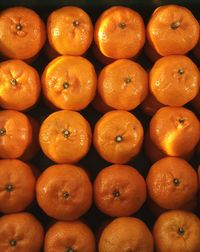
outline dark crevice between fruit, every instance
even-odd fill
[[[74,20],[73,22],[73,26],[76,27],[80,26],[79,25],[79,21],[78,20]]]
[[[14,240],[12,240],[8,243],[10,243],[10,246],[15,247],[17,245],[17,241],[13,239]]]
[[[5,188],[7,192],[12,192],[14,188],[12,184],[8,184],[8,186],[7,184]]]
[[[119,198],[120,196],[120,192],[117,190],[116,189],[113,193],[114,198]]]
[[[175,30],[180,27],[180,21],[176,21],[171,24],[171,29]]]
[[[22,25],[20,23],[16,25],[16,30],[21,31],[22,29]]]
[[[121,29],[125,29],[126,25],[125,23],[121,22],[120,24],[119,22],[119,26]]]
[[[184,228],[180,227],[179,229],[178,227],[177,233],[181,236],[182,236],[186,233],[185,232]]]
[[[6,129],[5,128],[1,128],[0,131],[0,136],[4,136],[6,133]]]
[[[118,143],[122,142],[123,141],[123,137],[119,135],[115,137],[115,141]]]
[[[174,178],[173,180],[173,184],[176,186],[180,185],[180,180],[178,178]]]
[[[70,85],[68,84],[70,83],[65,82],[63,85],[64,90],[65,89],[68,89]]]
[[[69,194],[68,192],[64,192],[63,195],[64,198],[67,199],[68,199],[70,195]]]
[[[70,136],[70,131],[69,130],[65,130],[62,132],[64,137],[67,138]]]

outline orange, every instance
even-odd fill
[[[194,169],[189,163],[182,159],[174,157],[168,157],[161,159],[152,165],[149,171],[146,179],[147,185],[148,193],[151,199],[159,206],[166,209],[177,209],[185,206],[188,202],[193,200],[197,196],[198,188],[198,180],[197,175]]]
[[[158,53],[151,45],[147,42],[144,47],[144,51],[145,55],[149,58],[149,60],[153,63],[159,59],[160,57],[161,59],[161,55],[159,54]]]
[[[152,141],[149,134],[149,130],[148,130],[145,135],[144,140],[144,150],[146,155],[152,163],[153,163],[167,156],[164,152],[157,147]],[[194,153],[194,151],[189,152],[181,156],[180,157],[186,160],[190,160]]]
[[[105,104],[97,92],[95,96],[95,97],[92,102],[92,104],[95,110],[103,114],[112,110],[114,110],[114,109],[110,107],[106,104]]]
[[[19,160],[15,159],[2,159],[0,162],[0,187],[1,191],[0,198],[0,212],[6,213],[10,213],[22,211],[34,200],[35,196],[35,179],[34,175],[30,166],[23,162]]]
[[[155,97],[160,103],[171,106],[182,106],[192,100],[198,94],[200,82],[200,78],[199,71],[196,65],[187,57],[183,55],[173,55],[164,57],[163,57],[156,62],[150,72],[150,78],[149,82],[151,91]]]
[[[21,213],[11,214],[2,216],[0,219],[0,251],[4,251],[9,252],[13,251],[20,252],[29,252],[27,251],[36,252],[40,252],[43,242],[44,232],[42,226],[34,216],[28,213],[23,212]]]
[[[48,18],[47,25],[47,31],[49,42],[53,49],[55,49],[59,54],[64,55],[82,55],[86,52],[90,45],[92,41],[93,37],[93,26],[90,18],[86,12],[80,8],[73,6],[66,6],[56,10],[52,12]]]
[[[164,208],[163,208],[157,205],[153,200],[149,199],[148,206],[152,213],[157,217],[161,215],[163,213],[169,210]],[[195,197],[195,198],[190,201],[189,201],[183,206],[177,209],[183,210],[190,211],[192,212],[196,210],[197,206],[197,197]]]
[[[145,114],[149,116],[153,116],[157,111],[159,109],[165,105],[162,104],[158,101],[156,99],[152,93],[148,93],[147,97],[145,99],[141,104],[140,106],[142,110]]]
[[[28,59],[34,57],[40,51],[44,44],[46,39],[46,35],[45,26],[43,22],[36,12],[28,8],[22,7],[12,7],[1,11],[0,16],[0,25],[1,29],[0,38],[0,50],[3,55],[9,58],[20,59]]]
[[[91,129],[89,124],[83,116],[77,112],[73,111],[61,110],[50,115],[44,120],[41,126],[39,134],[39,139],[40,145],[45,155],[55,162],[60,163],[75,163],[81,160],[87,153],[90,147],[92,139]]]
[[[30,143],[23,154],[20,158],[20,159],[24,161],[28,161],[32,159],[38,152],[40,147],[39,146],[39,138],[38,140],[40,126],[39,122],[34,118],[30,116],[28,116],[28,118],[32,127],[32,138]]]
[[[36,188],[36,192],[37,200],[39,205],[43,210],[46,214],[58,220],[73,220],[77,219],[88,211],[92,203],[92,186],[88,176],[86,172],[81,168],[77,166],[66,164],[62,164],[60,165],[55,165],[51,166],[44,171],[41,175],[37,181]]]
[[[96,246],[95,239],[94,235],[91,230],[87,225],[80,221],[68,222],[63,222],[59,221],[61,222],[57,222],[51,227],[50,227],[46,234],[44,244],[44,252],[66,251],[71,252],[77,251],[86,252],[96,252]]]
[[[198,217],[192,213],[184,211],[178,210],[173,210],[162,214],[157,220],[155,224],[153,229],[153,233],[155,244],[155,248],[157,252],[167,252],[171,251],[176,252],[180,251],[189,252],[200,252],[200,221]]]
[[[136,212],[141,208],[144,203],[146,199],[146,184],[144,179],[137,170],[130,166],[126,165],[112,165],[107,167],[100,171],[95,180],[94,185],[94,199],[95,203],[99,210],[106,214],[110,216],[116,217],[125,216],[129,216]]]
[[[32,128],[29,120],[27,116],[20,112],[19,112],[12,110],[2,110],[4,111],[0,111],[0,158],[17,158],[21,156],[32,141]]]
[[[22,111],[31,108],[37,101],[39,97],[41,88],[40,83],[40,79],[39,75],[35,69],[24,62],[20,60],[9,60],[0,63],[0,106],[5,109],[10,109]]]
[[[153,117],[150,123],[150,135],[151,139],[156,146],[168,155],[173,156],[181,156],[189,153],[193,151],[199,140],[200,136],[200,126],[199,121],[192,111],[185,108],[179,107],[164,107],[159,109]]]
[[[143,128],[140,122],[134,115],[129,112],[125,111],[115,110],[117,111],[111,111],[102,116],[95,125],[93,137],[94,146],[101,157],[107,161],[113,163],[122,164],[126,163],[136,156],[139,152],[141,148],[143,140]]]
[[[139,64],[127,59],[122,59],[110,64],[103,68],[99,75],[98,80],[98,92],[105,104],[116,109],[127,110],[132,110],[138,106],[145,98],[148,92],[148,76],[146,72]]]
[[[176,5],[166,5],[157,8],[152,15],[148,23],[147,28],[147,37],[150,44],[160,55],[165,56],[175,54],[184,54],[191,50],[197,43],[199,38],[199,26],[198,22],[193,15],[190,10],[184,7]]]
[[[55,59],[48,64],[45,69],[42,75],[42,83],[43,93],[46,99],[54,106],[60,109],[81,110],[85,108],[93,99],[95,95],[96,89],[96,85],[97,79],[94,67],[87,59],[81,57],[75,56],[60,56]]]
[[[143,20],[139,13],[129,8],[121,6],[114,6],[104,11],[98,19],[95,25],[94,38],[95,42],[102,54],[108,57],[115,59],[127,58],[131,58],[135,56],[139,53],[143,46],[145,42],[145,28]]]
[[[123,251],[129,252],[127,251],[153,252],[153,240],[152,235],[145,223],[140,220],[136,218],[128,217],[122,217],[114,220],[109,224],[107,226],[102,233],[99,243],[99,252],[116,252]]]

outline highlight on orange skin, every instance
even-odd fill
[[[139,13],[129,8],[121,6],[114,6],[104,11],[98,19],[95,25],[94,34],[94,39],[96,44],[102,53],[106,56],[114,59],[127,58],[131,58],[138,54],[145,42],[145,28],[143,20]]]

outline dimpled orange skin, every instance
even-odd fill
[[[9,60],[0,63],[0,106],[5,109],[11,109],[21,111],[26,110],[32,107],[37,101],[39,97],[41,88],[39,75],[35,69],[24,62],[20,60]]]
[[[20,112],[12,110],[2,110],[4,111],[0,111],[0,158],[17,158],[21,156],[32,141],[32,128],[29,120],[27,116],[24,114]]]
[[[154,144],[165,153],[170,156],[181,156],[189,153],[193,151],[199,140],[200,136],[200,125],[198,119],[193,112],[185,108],[181,107],[164,107],[159,109],[156,113],[152,118],[150,124],[150,137]]]
[[[46,34],[45,25],[41,18],[39,17],[37,13],[30,9],[23,7],[14,7],[3,10],[0,14],[0,25],[1,29],[0,36],[0,50],[3,55],[9,58],[20,59],[28,59],[33,57],[40,51],[44,44],[46,39]],[[20,29],[16,29],[18,25],[21,25]]]
[[[42,226],[36,218],[31,214],[24,212],[20,212],[22,213],[11,214],[2,216],[0,219],[0,251],[13,252],[11,251],[24,252],[30,251],[33,252],[40,252],[42,247],[44,236],[44,231]],[[16,241],[16,245],[15,246],[11,246],[10,242],[12,241]]]
[[[155,97],[160,103],[171,106],[182,106],[193,99],[197,95],[199,91],[200,79],[199,71],[196,65],[187,57],[183,55],[174,55],[163,57],[156,62],[150,72],[149,81],[151,91]]]
[[[91,230],[87,225],[80,221],[68,222],[61,222],[61,221],[56,223],[51,227],[50,227],[46,234],[44,244],[44,252],[48,252],[63,251],[71,249],[74,251],[89,252],[96,252],[96,244],[94,235]]]
[[[102,99],[107,105],[116,109],[125,110],[132,110],[138,106],[145,98],[148,92],[148,77],[147,73],[139,64],[127,59],[121,59],[114,62],[110,64],[103,68],[99,75],[98,80],[98,92]]]
[[[131,217],[122,217],[114,219],[110,224],[106,226],[101,235],[98,247],[99,247],[99,252],[107,252],[132,251],[149,252],[153,252],[153,238],[151,233],[145,223],[139,219]]]
[[[60,56],[55,59],[48,64],[45,69],[42,75],[42,83],[43,93],[46,99],[57,108],[62,109],[76,110],[78,111],[84,109],[93,99],[95,95],[96,89],[96,85],[97,79],[94,67],[88,60],[82,57],[74,56]]]
[[[185,54],[193,48],[197,44],[199,37],[199,24],[193,15],[190,10],[184,7],[176,5],[166,5],[157,8],[152,15],[148,23],[147,28],[147,39],[150,44],[160,55],[164,56],[176,54]]]
[[[149,196],[156,204],[162,208],[169,209],[177,209],[185,206],[188,202],[193,200],[197,196],[198,188],[198,178],[196,172],[190,164],[184,160],[179,158],[171,157],[168,157],[161,159],[152,165],[149,171],[146,179],[148,192]]]
[[[96,124],[94,129],[93,140],[94,145],[97,151],[102,158],[109,162],[117,164],[122,164],[126,163],[133,158],[138,154],[141,148],[143,139],[143,127],[139,121],[134,115],[129,112],[125,111],[115,110],[117,111],[111,111],[103,115]]]
[[[90,125],[82,115],[77,112],[73,111],[61,110],[53,113],[44,120],[41,126],[39,134],[39,139],[40,145],[45,155],[55,162],[58,163],[75,163],[79,161],[86,155],[90,147],[92,139],[92,135]]]
[[[143,112],[147,115],[152,117],[157,111],[159,109],[162,107],[164,107],[164,105],[157,101],[155,97],[154,97],[152,93],[149,92],[147,96],[143,102],[142,102],[140,106]]]
[[[146,199],[146,184],[144,179],[138,171],[132,167],[127,165],[112,165],[107,167],[100,171],[95,180],[94,185],[94,197],[95,203],[99,210],[108,215],[114,217],[129,216],[138,211],[144,203]]]
[[[115,59],[127,58],[131,58],[138,54],[145,42],[145,28],[143,20],[139,13],[129,8],[121,6],[114,6],[104,11],[98,19],[95,25],[94,35],[94,39],[96,44],[100,50],[105,56]]]
[[[86,52],[90,45],[92,41],[93,37],[93,26],[90,18],[86,12],[80,8],[73,6],[66,6],[56,10],[52,12],[48,18],[47,25],[47,29],[48,39],[50,44],[59,54],[64,55],[82,55]]]
[[[44,171],[41,175],[37,181],[36,188],[36,192],[37,200],[39,205],[43,210],[46,214],[58,220],[74,220],[78,218],[82,215],[86,213],[90,207],[92,203],[92,186],[88,176],[86,172],[81,168],[77,166],[66,164],[56,165],[51,166]],[[65,197],[65,193],[68,195]],[[51,207],[55,205],[57,207]]]
[[[2,159],[0,162],[0,192],[1,190],[0,199],[0,212],[6,213],[10,213],[22,211],[34,200],[35,194],[35,183],[36,181],[33,173],[30,167],[25,163],[19,160],[15,159]],[[9,191],[9,186],[12,187]]]
[[[159,217],[155,223],[153,228],[153,232],[155,248],[157,252],[181,251],[188,252],[200,252],[200,221],[198,217],[193,213],[181,210],[171,210],[173,211],[168,211],[164,213]]]

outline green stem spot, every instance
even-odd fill
[[[0,136],[4,136],[6,133],[6,129],[5,128],[1,128],[0,131]]]
[[[119,22],[119,26],[121,29],[125,29],[126,25],[125,23],[121,22],[120,24]]]
[[[10,246],[15,247],[17,245],[17,241],[13,239],[14,240],[12,240],[8,243],[10,243]]]
[[[116,136],[115,139],[116,142],[119,143],[123,141],[123,137],[119,135],[120,136]]]
[[[179,229],[178,227],[177,233],[181,236],[183,236],[185,234],[185,230],[181,227]]]
[[[172,29],[175,30],[179,27],[180,27],[180,21],[176,21],[172,23],[171,26]]]
[[[12,184],[10,184],[6,185],[6,188],[5,188],[7,192],[9,192],[13,191],[14,188]]]

